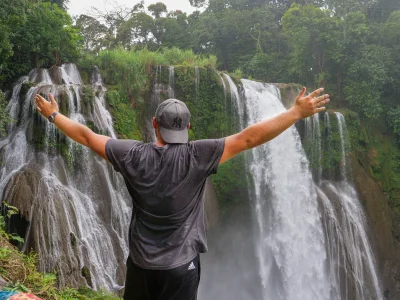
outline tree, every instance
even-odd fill
[[[400,58],[399,54],[400,50],[400,10],[392,12],[389,17],[383,25],[380,34],[382,38],[381,41],[384,46],[389,49],[391,57],[392,62],[389,67],[389,71],[391,82],[385,86],[384,91],[384,98],[388,103],[389,110],[393,112],[393,107],[397,107],[396,112],[395,117],[392,123],[397,125],[395,129],[400,136],[400,119],[396,118],[400,115]]]
[[[163,13],[167,13],[167,8],[165,4],[161,2],[157,2],[159,3],[153,4],[148,6],[148,9],[156,19],[160,18]]]
[[[7,39],[0,48],[7,55],[0,57],[0,81],[4,81],[12,79],[26,73],[31,69],[35,67],[48,67],[52,65],[75,60],[79,54],[79,42],[80,38],[76,30],[72,26],[72,21],[70,16],[56,5],[48,2],[17,0],[10,5],[3,1],[0,5],[0,13],[3,21],[1,25],[5,30],[0,35],[3,39]]]
[[[189,0],[189,1],[191,5],[192,6],[198,8],[204,7],[206,4],[206,0]]]
[[[12,2],[10,1],[1,1],[0,4],[0,82],[5,81],[14,71],[9,69],[9,60],[14,54],[13,44],[12,40],[15,35],[14,29],[20,27],[25,21],[25,11],[24,7],[26,4],[24,0],[16,0]]]
[[[56,4],[62,9],[67,10],[67,6],[69,2],[69,0],[43,0],[45,1]]]
[[[393,11],[400,10],[400,1],[396,0],[376,0],[371,6],[369,10],[369,14],[371,18],[379,22],[385,21]]]
[[[381,98],[383,92],[383,88],[390,80],[388,71],[388,67],[391,63],[390,54],[386,48],[378,45],[366,45],[354,59],[354,61],[349,67],[346,76],[344,92],[347,100],[352,107],[353,107],[365,117],[372,119],[380,117],[383,111],[383,102]]]
[[[290,65],[289,69],[290,73],[297,77],[297,81],[305,85],[326,86],[327,82],[330,78],[329,66],[333,64],[337,60],[342,49],[337,45],[340,38],[340,19],[331,15],[330,11],[320,9],[312,5],[302,6],[294,3],[284,15],[282,21],[284,34],[287,38],[291,50],[290,59]]]
[[[80,31],[83,41],[84,50],[89,51],[93,51],[91,52],[97,53],[103,48],[104,44],[104,38],[106,37],[108,28],[102,24],[96,19],[90,16],[84,15],[80,15],[76,20],[75,25]]]

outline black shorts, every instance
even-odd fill
[[[197,293],[200,280],[200,272],[201,272],[199,255],[190,262],[177,268],[166,270],[151,270],[139,268],[133,264],[130,258],[128,258],[127,265],[127,273],[125,287],[124,300],[197,300]]]

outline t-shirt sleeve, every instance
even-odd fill
[[[221,158],[224,151],[225,143],[225,137],[220,139],[210,139],[200,140],[192,142],[193,144],[194,155],[196,163],[196,167],[206,172],[206,176],[217,173],[218,166]]]
[[[133,140],[127,140],[109,139],[106,144],[106,154],[108,159],[113,166],[116,171],[123,173],[125,170],[125,165],[127,160],[127,156],[131,153],[133,148],[138,146],[141,142]]]

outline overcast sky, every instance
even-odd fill
[[[114,1],[120,5],[124,5],[130,8],[136,4],[140,2],[140,0],[105,0],[69,0],[68,8],[68,12],[73,16],[83,14],[89,11],[90,7],[94,6],[100,9],[106,6],[105,2],[112,2]],[[168,11],[173,10],[181,10],[189,14],[195,10],[195,8],[190,6],[189,0],[145,0],[145,7],[152,4],[159,2],[163,2],[167,7]]]

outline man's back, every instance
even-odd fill
[[[156,144],[145,144],[135,141],[125,141],[111,140],[106,136],[96,134],[84,125],[77,123],[58,113],[58,106],[52,94],[49,102],[39,95],[35,97],[38,110],[68,136],[79,143],[88,147],[113,164],[116,170],[122,173],[133,199],[133,215],[130,231],[130,257],[127,262],[127,273],[124,296],[124,300],[156,300],[163,299],[192,300],[196,299],[200,276],[200,259],[198,253],[206,250],[202,196],[206,177],[216,171],[218,165],[225,162],[242,152],[267,142],[275,137],[301,119],[325,110],[324,104],[329,102],[329,95],[318,96],[324,89],[318,89],[307,96],[304,87],[296,99],[294,106],[285,112],[270,119],[261,121],[248,127],[240,132],[220,140],[205,140],[187,143],[190,124],[190,113],[187,107],[182,101],[175,99],[166,100],[159,105],[152,122],[157,138]]]
[[[146,144],[138,141],[116,140],[110,139],[106,145],[106,151],[108,158],[116,170],[123,175],[130,193],[133,199],[133,213],[130,231],[130,248],[131,258],[134,264],[143,268],[163,270],[178,267],[185,264],[197,256],[199,252],[205,252],[207,248],[204,222],[203,197],[206,178],[217,171],[218,165],[224,149],[224,139],[214,140],[203,140],[181,144],[168,144],[162,147],[156,145],[152,143]]]

